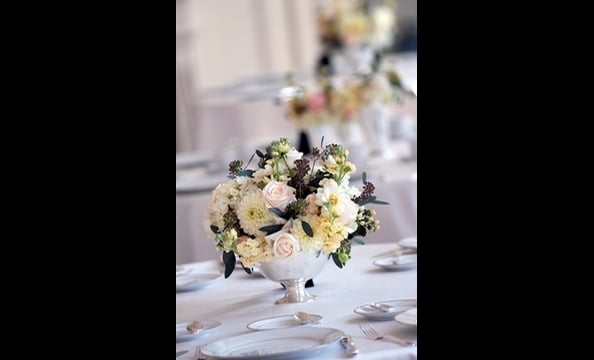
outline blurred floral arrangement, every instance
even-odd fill
[[[379,221],[374,218],[376,211],[365,206],[370,203],[385,204],[373,195],[374,185],[367,181],[364,172],[362,189],[349,185],[350,175],[356,171],[356,166],[348,160],[350,152],[341,145],[331,144],[322,149],[314,148],[311,157],[304,158],[284,137],[271,143],[264,154],[258,149],[244,168],[241,160],[232,161],[229,166],[230,180],[217,186],[211,196],[204,224],[210,237],[214,240],[217,250],[222,251],[226,277],[230,276],[236,266],[236,254],[245,271],[250,273],[254,265],[276,258],[288,258],[300,251],[317,253],[321,256],[329,256],[340,269],[351,259],[351,246],[353,242],[363,244],[362,238],[370,231],[379,230]],[[259,158],[257,170],[246,168],[256,154]]]
[[[304,129],[323,124],[333,124],[337,125],[357,120],[361,109],[375,102],[389,104],[400,98],[400,94],[404,91],[400,78],[394,70],[384,72],[375,72],[332,79],[327,76],[322,76],[314,87],[308,89],[297,83],[289,76],[288,81],[288,86],[281,91],[281,97],[284,101],[289,119],[300,129]]]
[[[373,45],[377,48],[390,47],[393,32],[396,26],[396,0],[384,0],[383,3],[360,0],[334,0],[318,8],[317,15],[317,22],[319,34],[321,41],[328,46],[336,48],[367,42]]]

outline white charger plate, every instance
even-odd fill
[[[398,256],[393,256],[385,257],[377,259],[373,262],[374,265],[390,270],[397,270],[408,269],[417,266],[417,254],[405,254]]]
[[[176,324],[176,341],[181,341],[193,339],[204,334],[221,326],[221,322],[214,320],[200,320],[200,323],[204,326],[201,330],[196,333],[190,333],[186,328],[189,322],[187,322]]]
[[[185,291],[189,291],[194,290],[210,285],[219,279],[224,275],[220,273],[184,273],[176,276],[176,292]]]
[[[319,324],[323,318],[322,316],[315,314],[309,314],[311,318],[312,322],[310,323],[303,324],[296,320],[293,316],[293,314],[289,314],[287,315],[283,315],[271,317],[254,321],[248,324],[247,327],[252,330],[267,330],[287,328],[302,326],[313,325]]]
[[[376,303],[387,304],[392,306],[393,308],[388,311],[383,311],[372,306],[368,304],[362,305],[354,309],[354,312],[359,315],[366,317],[372,320],[393,320],[395,316],[401,313],[409,310],[417,306],[417,299],[394,299],[390,300],[377,301]]]
[[[259,331],[227,338],[203,346],[201,351],[208,359],[221,360],[240,360],[271,359],[286,360],[307,358],[312,355],[339,341],[345,335],[342,331],[330,328],[310,327],[298,327],[287,329],[280,329],[276,331]]]
[[[408,325],[417,326],[417,309],[416,307],[396,315],[394,319],[399,322],[403,324]]]

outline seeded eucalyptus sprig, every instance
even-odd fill
[[[250,169],[247,169],[247,168],[253,159],[256,154],[254,152],[250,158],[247,165],[243,169],[243,161],[239,160],[235,160],[231,161],[229,165],[229,169],[230,177],[233,178],[237,176],[243,176],[252,177],[254,171]]]
[[[299,159],[294,162],[295,166],[294,173],[292,177],[288,183],[288,185],[296,189],[296,197],[301,199],[305,197],[308,193],[308,187],[305,182],[305,178],[310,169],[309,162],[307,159]]]
[[[358,196],[353,198],[352,200],[359,205],[364,205],[370,203],[378,204],[389,205],[389,203],[384,201],[377,200],[377,197],[373,195],[375,188],[374,184],[366,180],[366,172],[363,172],[362,177],[363,184],[363,188],[362,193]]]

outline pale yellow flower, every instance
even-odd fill
[[[291,229],[291,231],[295,237],[299,242],[303,251],[312,252],[316,252],[322,250],[323,243],[325,238],[324,229],[320,227],[321,219],[317,216],[313,215],[303,216],[303,219],[297,219],[293,222],[293,226]],[[306,222],[312,227],[313,233],[312,237],[308,236],[303,229],[302,221]]]
[[[264,197],[260,191],[247,193],[237,207],[237,215],[240,225],[244,232],[252,236],[263,235],[263,234],[259,229],[265,226],[275,224],[277,220],[275,218],[274,214],[268,210],[264,201]]]
[[[264,238],[260,236],[254,239],[249,238],[238,240],[237,249],[237,254],[241,257],[241,261],[245,267],[251,268],[255,265],[264,262],[273,258],[272,249],[268,243]]]

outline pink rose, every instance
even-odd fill
[[[286,208],[291,202],[295,201],[295,189],[289,186],[284,183],[275,181],[271,181],[262,190],[265,201],[267,208],[277,208],[284,212]]]
[[[308,202],[307,213],[307,214],[318,215],[319,215],[319,207],[316,203],[316,194],[314,193],[315,194],[310,194],[304,199]]]
[[[325,95],[321,93],[317,93],[312,95],[307,98],[307,105],[309,109],[313,112],[318,112],[324,109],[326,105]]]
[[[300,251],[299,242],[294,238],[292,234],[282,231],[278,232],[267,237],[273,241],[273,252],[275,257],[279,257],[284,258],[289,257],[296,253]]]

